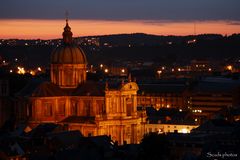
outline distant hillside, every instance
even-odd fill
[[[186,60],[198,58],[199,59],[221,59],[228,58],[239,57],[240,49],[240,34],[236,34],[231,36],[226,37],[221,35],[211,34],[192,36],[161,36],[141,34],[137,33],[138,34],[125,34],[115,35],[99,36],[101,44],[108,43],[113,47],[105,47],[101,48],[101,50],[96,52],[96,54],[92,54],[89,56],[89,60],[93,60],[93,62],[101,61],[106,62],[114,60],[132,60],[155,61],[159,61],[165,63],[173,63],[173,62],[185,59]],[[195,39],[197,42],[188,44],[187,42]]]
[[[162,63],[173,63],[177,61],[194,59],[197,58],[208,59],[212,59],[239,58],[240,48],[240,34],[236,34],[231,36],[226,37],[221,35],[210,35],[184,36],[160,36],[137,33],[135,34],[105,35],[106,36],[93,36],[99,38],[100,44],[99,48],[95,50],[90,49],[90,46],[82,46],[82,47],[86,53],[89,63],[102,63],[113,62],[117,60],[133,60],[154,61]],[[17,57],[23,64],[30,66],[34,66],[38,65],[49,66],[50,60],[50,53],[56,46],[47,45],[39,46],[28,46],[0,46],[0,56],[8,60],[12,60]],[[186,43],[189,41],[191,42],[193,40],[197,40],[193,43]],[[106,43],[108,44],[108,46],[102,45]]]
[[[128,46],[129,44],[133,45],[142,46],[146,46],[146,45],[150,46],[163,45],[169,42],[176,43],[181,43],[190,40],[195,39],[195,38],[199,40],[213,40],[217,39],[222,38],[222,35],[214,34],[203,35],[193,36],[194,35],[186,36],[162,36],[152,35],[140,33],[137,33],[133,34],[123,34],[113,35],[99,36],[101,43],[109,43],[115,46],[115,45],[122,46]]]

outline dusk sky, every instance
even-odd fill
[[[193,24],[196,23],[196,30],[197,34],[208,33],[230,34],[240,32],[240,0],[120,0],[87,0],[83,1],[75,0],[43,0],[39,1],[31,0],[10,0],[4,1],[2,0],[0,7],[0,38],[55,38],[61,35],[61,30],[65,23],[57,20],[64,19],[66,9],[69,13],[70,23],[74,33],[76,36],[127,33],[145,32],[150,34],[167,35],[184,35],[193,34]],[[43,28],[43,30],[36,31],[36,27]],[[3,33],[6,29],[9,33]]]

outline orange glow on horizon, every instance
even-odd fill
[[[82,36],[108,35],[110,34],[133,33],[142,33],[160,35],[194,35],[194,22],[185,22],[177,21],[178,22],[169,21],[140,20],[115,21],[104,20],[70,20],[69,24],[75,37]],[[20,19],[12,19],[10,20],[6,19],[2,19],[0,22],[0,39],[16,39],[14,38],[22,39],[49,39],[60,38],[63,31],[63,27],[65,26],[65,20],[42,20]],[[230,35],[234,33],[240,33],[240,23],[233,21],[199,21],[195,22],[196,26],[196,33],[199,34],[211,33],[215,34]]]

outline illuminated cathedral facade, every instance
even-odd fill
[[[26,86],[18,95],[18,100],[16,104],[16,112],[19,120],[27,120],[30,128],[42,123],[55,123],[60,124],[68,130],[78,130],[85,136],[89,136],[108,135],[119,144],[130,143],[139,143],[143,137],[144,131],[144,126],[146,115],[143,114],[139,115],[137,111],[137,97],[138,85],[134,82],[128,81],[124,81],[118,84],[107,82],[104,83],[88,81],[86,79],[86,72],[87,60],[83,50],[74,44],[71,29],[66,20],[66,25],[63,34],[63,43],[54,50],[51,55],[51,82],[47,81],[43,82],[35,81]]]

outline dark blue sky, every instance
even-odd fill
[[[69,11],[71,19],[100,19],[123,20],[137,19],[152,20],[240,20],[240,0],[83,0],[14,0],[1,0],[0,9],[0,18],[19,18],[54,19],[60,19],[64,18],[65,9]]]

